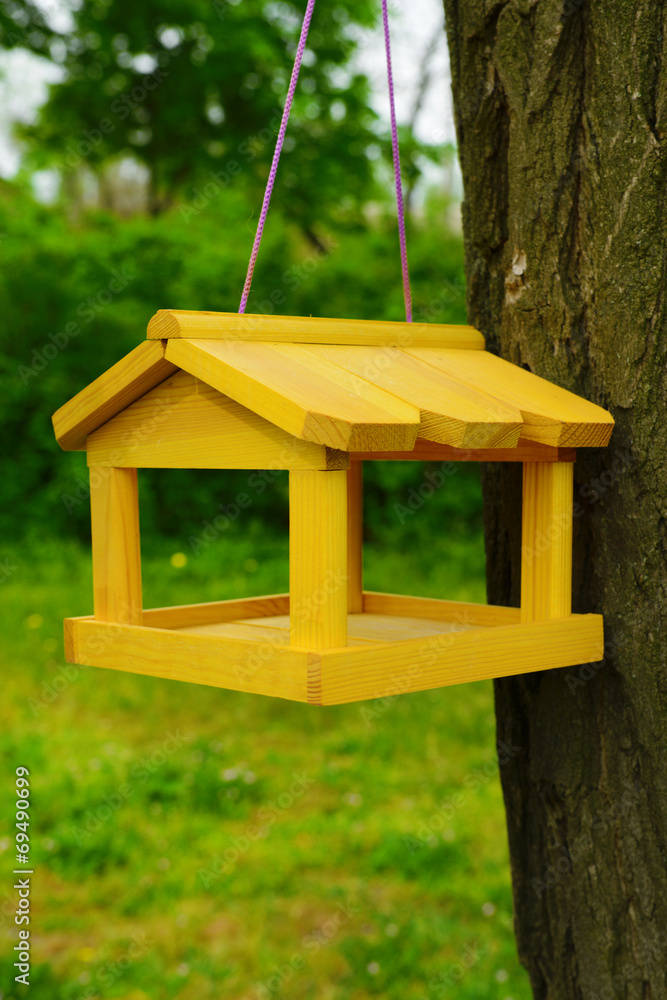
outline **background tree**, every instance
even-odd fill
[[[57,167],[66,177],[83,167],[99,172],[112,158],[130,155],[149,170],[151,212],[158,215],[213,172],[230,181],[236,163],[256,195],[265,184],[306,2],[178,0],[135,2],[131,0],[93,0],[64,10],[28,0],[2,0],[0,7],[0,45],[6,48],[23,47],[62,66],[63,79],[52,87],[35,125],[22,130],[33,152],[32,166]],[[349,24],[373,29],[376,12],[370,0],[359,3],[346,0],[317,10],[309,40],[276,196],[284,209],[307,228],[336,208],[357,208],[373,191],[373,164],[368,152],[379,140],[376,117],[368,105],[368,80],[353,70],[350,61],[356,48]]]
[[[152,312],[170,302],[192,309],[237,309],[305,2],[167,0],[166,4],[114,2],[74,5],[26,0],[0,0],[0,48],[22,48],[62,66],[62,80],[52,86],[35,124],[22,130],[25,152],[22,176],[0,187],[0,291],[4,304],[5,336],[0,338],[0,388],[5,431],[24,453],[20,476],[10,466],[0,480],[0,528],[12,533],[18,507],[32,513],[22,523],[46,519],[65,533],[85,537],[89,530],[87,511],[66,509],[61,498],[86,473],[79,454],[63,455],[53,440],[50,416],[63,402],[137,344]],[[404,314],[391,175],[391,153],[369,101],[370,84],[354,70],[353,55],[380,27],[377,4],[348,2],[317,7],[248,311],[400,319]],[[463,320],[463,284],[459,236],[443,239],[448,196],[435,195],[421,218],[412,219],[410,246],[415,308],[422,318],[443,321]],[[167,535],[178,530],[182,501],[196,526],[216,507],[217,484],[208,476],[163,476],[159,470],[144,477],[145,520]],[[126,187],[109,183],[127,159],[142,164],[150,180],[149,218],[135,209],[119,219],[118,206]],[[31,194],[35,167],[56,168],[64,182],[59,204],[37,204]],[[280,482],[252,507],[259,521],[284,528],[287,492]],[[403,150],[416,156],[406,172],[413,181],[419,169],[420,144],[412,140]],[[82,181],[99,185],[101,195],[89,202],[81,198]],[[120,293],[110,297],[109,283],[117,270],[127,276]],[[390,489],[391,470],[379,470],[377,481]],[[391,517],[383,528],[374,517],[373,531],[391,530]],[[378,484],[376,510],[382,505],[383,489]]]
[[[582,0],[513,0],[498,5],[479,0],[445,0],[459,146],[465,189],[464,218],[469,317],[502,356],[610,408],[617,422],[609,448],[581,454],[575,469],[575,527],[574,611],[604,613],[606,639],[604,663],[496,682],[498,731],[525,751],[502,772],[512,863],[518,945],[537,1000],[622,996],[632,1000],[665,997],[667,937],[667,650],[665,634],[667,583],[667,394],[665,385],[667,229],[667,7],[642,0],[589,3]],[[510,469],[489,466],[484,477],[489,600],[499,603],[519,603],[520,482]]]

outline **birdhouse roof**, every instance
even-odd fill
[[[562,447],[606,446],[613,427],[613,417],[600,407],[486,351],[484,339],[473,327],[161,310],[149,322],[148,339],[53,414],[56,438],[65,451],[85,449],[87,436],[180,369],[297,438],[345,451],[385,453],[413,451],[418,438],[464,449],[513,449],[526,442]]]

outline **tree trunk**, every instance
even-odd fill
[[[605,619],[605,660],[601,663],[499,680],[495,686],[499,734],[524,750],[502,772],[510,847],[518,948],[537,1000],[588,1000],[615,997],[662,1000],[667,996],[667,394],[665,383],[667,260],[667,4],[652,0],[445,0],[457,129],[465,193],[463,212],[470,321],[486,335],[489,348],[512,361],[611,410],[617,424],[608,449],[580,450],[575,472],[574,612],[601,612]],[[489,465],[484,471],[489,602],[519,604],[521,468]]]

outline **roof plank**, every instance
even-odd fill
[[[158,311],[149,322],[147,335],[149,339],[175,339],[180,338],[271,342],[329,344],[368,346],[394,345],[407,347],[436,346],[460,349],[484,350],[485,338],[471,326],[455,325],[266,315],[164,309]]]
[[[300,345],[278,345],[224,341],[175,339],[167,342],[166,357],[173,363],[296,437],[345,451],[411,450],[415,443],[419,426],[419,410],[362,379],[357,379],[336,366],[313,359]]]
[[[306,346],[303,350],[324,361],[335,364],[420,409],[420,438],[460,448],[512,448],[517,444],[522,426],[522,418],[518,409],[483,391],[473,388],[396,348],[325,346]],[[474,352],[475,358],[483,352]]]
[[[524,423],[521,435],[523,439],[557,447],[598,447],[607,445],[614,426],[613,417],[604,409],[518,366],[487,352],[471,352],[430,348],[408,348],[406,353],[471,387],[487,392],[520,410]]]
[[[63,450],[85,450],[87,436],[126,407],[167,378],[176,370],[176,366],[165,358],[165,349],[161,343],[149,341],[142,343],[61,407],[53,416],[52,420],[56,438]]]

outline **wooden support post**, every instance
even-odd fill
[[[523,499],[521,577],[521,621],[528,622],[564,617],[571,614],[572,548],[573,462],[525,462],[523,468]]]
[[[347,644],[347,472],[343,471],[289,471],[290,504],[290,645],[317,649],[343,647]]]
[[[362,613],[363,609],[363,461],[351,461],[347,474],[347,564],[348,586],[348,613]]]
[[[94,604],[94,614],[97,621],[137,625],[142,624],[142,599],[137,475],[137,469],[90,466],[90,479]]]

